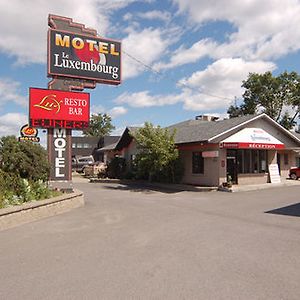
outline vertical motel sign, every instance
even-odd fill
[[[97,83],[117,85],[121,83],[121,43],[118,41],[107,39],[97,36],[97,31],[92,29],[86,28],[83,24],[75,23],[72,19],[55,15],[48,15],[48,22],[49,26],[48,35],[48,77],[52,78],[48,85],[48,93],[44,92],[37,93],[41,96],[36,96],[35,88],[30,90],[30,125],[34,127],[48,128],[48,155],[51,166],[50,177],[50,181],[55,182],[64,181],[67,189],[71,187],[71,142],[72,130],[81,130],[88,127],[89,119],[89,96],[85,93],[75,93],[70,91],[78,90],[81,91],[85,88],[95,88]]]

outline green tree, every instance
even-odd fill
[[[147,177],[149,181],[158,180],[163,175],[170,174],[169,182],[175,182],[176,177],[175,170],[178,169],[178,151],[176,148],[174,141],[175,132],[170,133],[168,129],[164,129],[159,126],[155,127],[150,123],[146,122],[144,126],[138,130],[133,135],[137,143],[139,150],[135,160],[136,166],[138,173]]]
[[[83,134],[87,136],[91,136],[102,137],[111,133],[111,131],[115,129],[115,127],[111,124],[112,120],[110,116],[109,115],[104,113],[104,114],[98,113],[100,114],[93,114],[90,119],[90,124],[88,129],[83,132]]]
[[[264,112],[276,121],[289,129],[293,126],[296,118],[299,114],[300,106],[300,76],[295,72],[290,72],[292,73],[285,72],[276,77],[275,78],[270,71],[263,74],[250,73],[247,80],[243,81],[242,87],[246,89],[243,95],[243,103],[239,106],[230,106],[227,111],[230,117],[234,117],[243,115],[254,114],[258,112]],[[287,112],[283,113],[283,111],[286,106],[291,106],[295,112],[290,117]]]
[[[31,180],[41,180],[45,181],[48,179],[49,169],[49,165],[46,151],[43,147],[38,144],[34,144],[28,141],[20,142],[17,140],[15,136],[7,136],[0,139],[0,169],[9,174],[17,175],[19,177]]]

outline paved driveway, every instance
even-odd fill
[[[0,232],[0,299],[227,299],[300,299],[300,205],[289,206],[299,202],[300,187],[289,187],[239,193],[154,191],[136,186],[124,186],[116,184],[92,184],[81,182],[76,185],[86,194],[86,205],[69,213],[53,217],[5,231]]]

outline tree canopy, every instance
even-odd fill
[[[34,144],[29,141],[19,142],[15,136],[5,136],[0,139],[0,169],[8,174],[12,174],[17,175],[23,178],[31,180],[41,180],[45,181],[48,180],[49,166],[46,150],[38,144]]]
[[[139,150],[135,161],[138,172],[143,174],[148,177],[149,181],[156,180],[160,177],[168,177],[169,181],[174,182],[176,181],[176,169],[178,169],[178,151],[176,148],[174,141],[175,132],[171,132],[167,129],[164,129],[159,126],[155,127],[150,123],[146,122],[142,128],[141,128],[133,135],[137,143]]]
[[[267,114],[276,121],[288,129],[292,128],[295,122],[296,117],[299,115],[300,107],[300,76],[295,72],[290,73],[286,72],[274,77],[270,71],[263,74],[250,73],[247,79],[243,81],[242,87],[246,89],[243,95],[243,102],[240,106],[232,105],[229,107],[227,112],[231,118],[243,115],[252,114],[263,112]],[[287,107],[293,107],[293,115],[289,114]]]
[[[90,119],[90,123],[89,128],[84,131],[83,134],[87,136],[91,136],[102,137],[111,133],[111,131],[115,129],[115,128],[112,124],[112,120],[110,116],[109,115],[105,113],[104,114],[98,113],[100,114],[93,114]]]

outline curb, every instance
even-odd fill
[[[48,199],[32,202],[26,203],[22,205],[16,206],[0,209],[0,231],[45,218],[56,215],[64,213],[76,208],[80,207],[84,205],[84,197],[83,192],[75,189],[73,193],[66,194]]]

